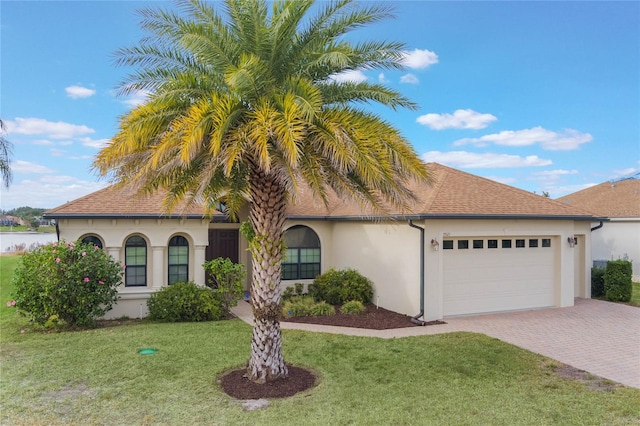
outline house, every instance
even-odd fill
[[[634,282],[640,281],[640,173],[632,177],[602,183],[560,198],[557,200],[567,205],[574,206],[598,216],[611,218],[603,227],[592,233],[592,258],[596,264],[603,264],[607,260],[626,259],[632,261]]]
[[[301,189],[288,208],[285,238],[288,249],[282,265],[283,284],[310,283],[315,276],[331,268],[355,268],[373,281],[375,289],[374,302],[385,308],[412,316],[423,313],[424,320],[434,320],[449,316],[557,306],[573,306],[574,297],[590,298],[591,224],[600,218],[572,206],[435,163],[428,166],[434,181],[432,185],[413,188],[418,198],[408,213],[392,212],[386,220],[330,195],[327,206],[315,200],[308,190]],[[239,233],[240,223],[230,222],[221,212],[205,220],[199,207],[177,208],[174,216],[163,213],[161,193],[141,198],[126,188],[109,187],[45,212],[47,217],[56,220],[59,237],[68,241],[80,239],[98,244],[116,259],[126,263],[126,276],[118,304],[108,315],[137,317],[146,315],[146,301],[151,294],[172,282],[188,279],[203,285],[206,277],[201,266],[206,260],[221,256],[249,265],[251,261],[246,241]],[[245,220],[248,212],[241,212],[240,219]]]

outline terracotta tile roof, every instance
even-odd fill
[[[589,211],[597,215],[613,218],[640,218],[640,180],[635,178],[631,178],[613,182],[605,182],[557,199],[562,203]]]
[[[593,215],[581,209],[522,190],[435,163],[429,163],[427,166],[433,178],[433,185],[411,185],[417,197],[417,201],[408,212],[390,211],[392,215],[409,215],[431,217],[530,217],[591,219]],[[134,192],[125,188],[109,187],[45,212],[48,217],[98,216],[105,217],[135,216],[142,217],[167,216],[162,207],[163,194],[159,193],[146,197],[137,197]],[[374,216],[373,212],[362,210],[356,202],[340,200],[333,192],[329,194],[329,201],[327,206],[313,196],[309,188],[301,188],[287,211],[288,218],[357,218]],[[178,209],[174,212],[174,216],[179,216],[183,213],[189,216],[197,216],[202,214],[202,208],[194,206],[184,212]]]

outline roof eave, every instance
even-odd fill
[[[44,218],[53,219],[197,219],[202,220],[209,219],[213,220],[226,218],[226,215],[219,214],[213,215],[209,218],[205,217],[200,214],[173,215],[152,213],[146,214],[135,213],[131,214],[98,213],[94,214],[86,213],[49,213],[45,212],[43,215]]]
[[[378,220],[416,220],[438,219],[477,220],[481,219],[490,220],[566,220],[595,222],[600,221],[609,221],[608,217],[601,217],[577,215],[527,215],[505,214],[488,214],[484,215],[480,214],[409,214],[405,215],[377,215],[365,216],[361,215],[347,216],[307,216],[293,215],[287,216],[287,220],[316,220],[339,221],[366,221],[370,220],[374,221]]]

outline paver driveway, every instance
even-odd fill
[[[543,309],[484,315],[446,318],[447,324],[443,325],[386,330],[370,330],[281,322],[283,328],[386,338],[436,334],[457,331],[467,331],[485,334],[605,378],[640,389],[640,308],[590,299],[576,299],[574,307]],[[248,304],[242,303],[233,311],[241,318],[252,323],[251,312]]]

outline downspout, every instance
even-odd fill
[[[408,222],[410,227],[420,230],[420,312],[416,315],[412,317],[410,321],[416,325],[425,326],[426,322],[418,318],[424,317],[424,293],[425,271],[425,263],[424,259],[425,251],[425,229],[416,225],[415,226],[410,218]]]
[[[597,226],[591,228],[591,230],[592,232],[599,229],[603,227],[603,221],[601,220]]]
[[[58,220],[56,218],[55,225],[56,232],[57,238],[58,243],[60,240],[60,232]]]

